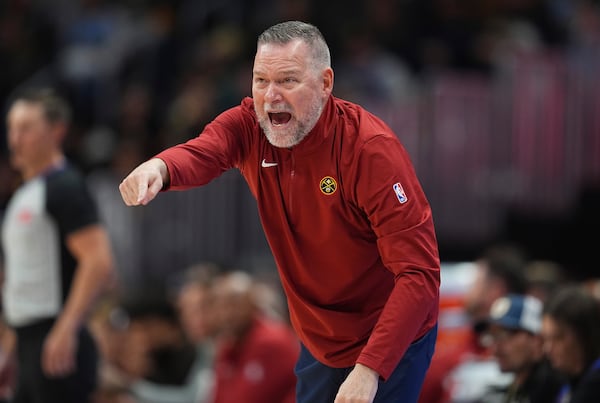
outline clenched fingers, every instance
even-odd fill
[[[136,168],[123,180],[119,186],[119,190],[125,204],[129,206],[146,205],[159,193],[162,188],[164,183],[163,173],[167,171],[163,161],[157,159],[153,159],[143,163]]]

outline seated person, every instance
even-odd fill
[[[543,346],[543,340],[540,334],[542,318],[542,303],[537,297],[514,294],[510,294],[496,300],[490,309],[489,326],[487,332],[493,354],[502,372],[514,374],[513,381],[507,387],[492,388],[481,401],[489,403],[497,402],[508,403],[528,402],[533,403],[543,403],[554,402],[558,394],[563,381],[562,377],[551,367],[544,355]]]

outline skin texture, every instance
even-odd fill
[[[183,327],[188,337],[196,343],[200,343],[212,336],[214,332],[213,328],[212,317],[213,313],[209,294],[210,290],[206,287],[198,284],[191,283],[185,285],[180,292],[177,299],[177,305],[180,319]]]
[[[514,331],[508,330],[499,326],[493,325],[490,329],[490,334],[492,337],[492,351],[498,362],[500,369],[504,372],[511,372],[515,374],[517,384],[520,384],[527,376],[533,365],[541,359],[543,355],[543,345],[541,337],[524,331]]]
[[[577,376],[583,372],[585,359],[584,361],[583,353],[574,331],[568,326],[557,321],[549,315],[544,315],[542,323],[542,334],[544,341],[544,349],[552,365],[559,370],[571,377]]]
[[[320,66],[314,62],[307,44],[298,39],[284,44],[263,43],[258,46],[253,68],[252,91],[255,109],[260,125],[270,143],[277,147],[289,148],[300,143],[310,132],[320,117],[324,105],[333,90],[334,72],[329,66]],[[130,173],[119,186],[124,202],[129,206],[147,205],[170,179],[165,163],[159,159],[152,159],[141,164]],[[373,401],[378,387],[379,373],[358,363],[340,387],[334,403],[369,403]]]
[[[310,131],[318,121],[324,105],[332,90],[333,82],[333,72],[330,67],[321,70],[311,65],[309,57],[309,47],[299,39],[284,45],[272,44],[264,44],[259,46],[255,57],[253,73],[252,91],[255,109],[262,129],[270,143],[277,147],[288,148],[298,144]],[[281,123],[270,118],[273,112],[285,112],[283,117],[286,123]]]
[[[213,323],[218,330],[217,337],[237,343],[243,340],[249,327],[254,319],[258,314],[258,308],[252,290],[252,284],[249,278],[242,274],[239,273],[226,275],[217,279],[211,290],[211,304],[213,308]]]
[[[60,162],[63,157],[58,145],[64,136],[67,127],[62,123],[51,124],[44,117],[42,106],[18,100],[11,108],[7,117],[8,141],[12,166],[19,171],[25,180],[32,178],[49,167]]]
[[[112,279],[114,263],[108,235],[102,226],[94,224],[78,230],[68,235],[66,242],[69,250],[76,259],[78,263],[71,290],[60,315],[46,338],[42,355],[42,368],[48,376],[59,377],[67,375],[75,370],[75,355],[77,351],[77,333],[96,297]],[[24,180],[28,180],[61,163],[65,159],[60,145],[68,128],[64,122],[50,122],[46,119],[42,106],[33,102],[17,101],[11,107],[7,116],[8,142],[13,167],[20,172]]]
[[[157,158],[153,158],[141,164],[137,167],[123,180],[119,186],[120,191],[125,204],[129,206],[146,205],[156,197],[165,184],[169,182],[169,175],[165,162]]]

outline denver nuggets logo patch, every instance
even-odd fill
[[[396,196],[401,204],[403,204],[408,201],[408,199],[402,186],[399,182],[398,182],[393,185],[393,189],[395,193]]]
[[[320,182],[320,189],[323,194],[328,195],[332,195],[337,189],[337,182],[331,177],[329,176],[325,176]]]

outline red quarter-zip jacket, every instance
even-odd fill
[[[301,143],[289,149],[273,147],[267,140],[258,123],[251,98],[244,98],[240,105],[223,112],[207,125],[199,136],[157,154],[168,166],[171,190],[181,190],[205,184],[230,168],[239,168],[257,201],[261,222],[274,257],[288,302],[291,322],[301,341],[317,360],[332,367],[349,367],[358,362],[376,370],[384,380],[389,376],[410,344],[431,329],[437,323],[440,276],[440,263],[431,210],[408,155],[398,138],[384,122],[358,105],[331,96],[316,126]]]

